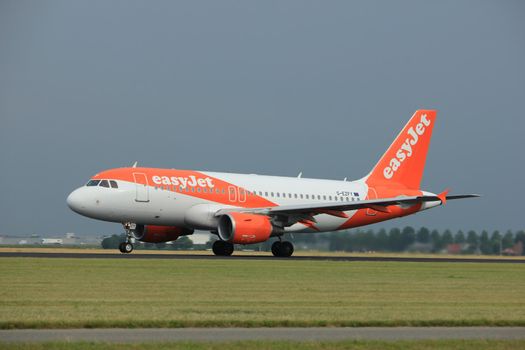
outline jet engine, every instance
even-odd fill
[[[180,236],[193,234],[194,230],[180,227],[172,226],[141,225],[137,225],[137,226],[133,233],[134,238],[138,240],[143,242],[154,243],[158,243],[172,241],[176,240]]]
[[[250,244],[262,242],[268,240],[273,230],[273,227],[270,221],[270,218],[264,215],[249,214],[233,212],[221,216],[219,220],[218,229],[218,233],[221,240],[237,244]]]

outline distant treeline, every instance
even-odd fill
[[[509,230],[504,233],[483,231],[479,233],[473,230],[466,232],[461,231],[453,232],[449,230],[440,231],[436,230],[431,231],[425,227],[416,230],[412,227],[408,226],[402,229],[394,228],[389,230],[381,229],[377,231],[371,230],[356,230],[315,235],[295,235],[294,243],[304,249],[324,245],[328,251],[346,251],[350,252],[363,251],[399,252],[407,251],[422,252],[431,252],[435,253],[449,251],[456,253],[473,254],[498,254],[505,253],[512,254],[513,249],[519,249],[521,241],[521,248],[525,243],[525,231],[513,232]],[[518,253],[523,254],[522,248]]]
[[[294,234],[286,235],[285,239],[293,242],[297,250],[341,251],[350,252],[366,252],[370,251],[385,252],[402,252],[406,251],[419,252],[430,252],[434,253],[447,252],[467,254],[485,254],[490,255],[509,254],[520,255],[524,254],[523,246],[525,246],[525,231],[522,230],[515,232],[509,230],[504,233],[497,231],[492,232],[484,231],[480,233],[473,230],[466,232],[460,230],[455,232],[448,230],[441,231],[433,230],[423,227],[417,230],[412,227],[408,226],[402,229],[394,228],[389,230],[381,229],[377,231],[371,230],[355,230],[313,234]],[[171,243],[161,243],[157,244],[149,243],[135,245],[139,249],[173,249],[177,250],[198,249],[210,249],[213,242],[216,238],[214,236],[204,245],[194,245],[186,235]],[[102,247],[108,249],[116,249],[119,243],[124,240],[124,235],[115,235],[103,239]],[[261,251],[270,251],[271,245],[275,239],[271,239],[266,242],[254,245],[248,245],[243,248]]]

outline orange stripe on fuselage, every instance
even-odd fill
[[[139,179],[139,183],[153,187],[162,187],[167,190],[198,198],[223,204],[247,208],[268,207],[278,206],[277,204],[253,193],[248,193],[247,189],[197,171],[172,169],[148,168],[117,168],[104,171],[94,176],[93,179],[110,179],[126,181],[135,183],[133,173],[145,174],[148,182],[146,183]],[[230,189],[234,189],[235,193],[234,200],[230,200]],[[243,197],[238,194],[243,191],[246,193]],[[246,199],[242,202],[240,199]]]
[[[338,230],[363,226],[379,222],[416,213],[421,209],[421,204],[417,204],[407,208],[403,208],[399,206],[395,205],[387,207],[390,212],[382,212],[371,209],[360,209],[349,219],[338,228]],[[373,188],[369,187],[368,194],[366,199],[389,198],[394,198],[400,196],[418,196],[423,195],[421,191],[417,190],[399,189],[395,189],[383,187],[379,187]]]

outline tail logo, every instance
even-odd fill
[[[394,157],[390,160],[389,165],[383,169],[383,175],[387,180],[391,179],[398,170],[404,161],[411,157],[413,155],[415,147],[414,147],[418,142],[421,136],[425,133],[426,129],[432,122],[427,118],[427,114],[422,114],[419,123],[415,127],[411,126],[407,132],[407,136],[405,140],[401,146],[397,151]]]

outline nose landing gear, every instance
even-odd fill
[[[133,244],[130,242],[123,242],[119,244],[119,249],[121,253],[131,253],[133,250]]]
[[[126,233],[126,241],[121,243],[120,242],[119,249],[121,253],[130,253],[134,250],[133,243],[133,231],[136,227],[136,224],[132,223],[123,223],[124,228]]]

